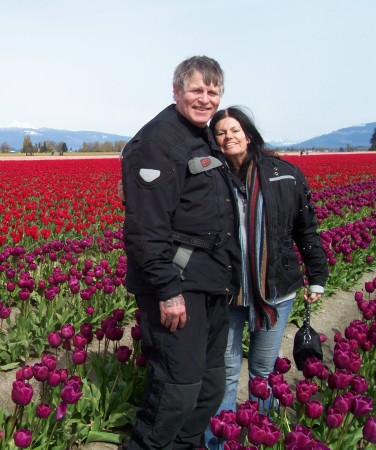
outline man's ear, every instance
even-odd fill
[[[179,92],[176,86],[173,86],[173,97],[176,103],[176,101],[178,96],[179,96]]]

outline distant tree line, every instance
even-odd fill
[[[21,149],[21,153],[28,155],[38,154],[42,153],[44,154],[48,153],[52,155],[56,153],[62,155],[68,151],[67,143],[63,142],[46,141],[35,143],[33,145],[30,135],[24,135],[23,144]],[[102,143],[97,141],[93,142],[84,142],[81,148],[74,151],[79,152],[110,152],[119,153],[126,144],[128,142],[120,140],[121,141],[109,142],[107,141]],[[12,150],[9,144],[4,142],[0,144],[0,153],[8,153]]]
[[[126,144],[128,142],[124,141],[120,140],[121,141],[109,142],[107,141],[102,143],[97,141],[93,142],[84,142],[82,146],[83,147],[78,150],[80,152],[114,152],[119,153]]]

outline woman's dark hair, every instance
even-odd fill
[[[244,107],[234,106],[218,111],[211,120],[210,128],[215,137],[215,128],[217,123],[221,120],[228,117],[233,118],[238,121],[246,136],[249,140],[247,157],[238,173],[239,178],[245,178],[249,162],[252,158],[257,156],[260,153],[270,156],[272,152],[266,150],[264,141],[249,114],[244,111]],[[233,172],[233,167],[231,166],[231,162],[228,162],[231,169]]]

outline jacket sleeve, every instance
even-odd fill
[[[293,238],[301,255],[306,268],[306,274],[310,286],[317,285],[324,287],[328,276],[327,258],[321,243],[320,237],[317,231],[317,222],[313,204],[310,199],[310,189],[306,180],[303,174],[299,168],[295,167],[296,172],[297,192],[297,200],[298,208],[296,212],[296,216],[293,227]]]
[[[131,147],[125,152],[122,164],[124,190],[126,206],[125,231],[125,241],[127,254],[136,270],[142,274],[142,279],[156,294],[157,300],[165,300],[181,293],[180,272],[172,262],[172,245],[171,220],[179,201],[180,193],[185,177],[185,168],[183,163],[176,164],[170,147],[161,141],[155,140],[145,140],[132,143]]]

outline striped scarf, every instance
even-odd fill
[[[264,203],[262,194],[260,189],[258,168],[255,162],[251,161],[248,170],[247,182],[248,196],[248,227],[249,281],[251,296],[254,300],[250,306],[254,313],[249,315],[255,319],[249,325],[252,332],[260,329],[264,324],[268,330],[275,325],[277,318],[277,310],[266,299],[266,285],[268,256],[267,233]]]

